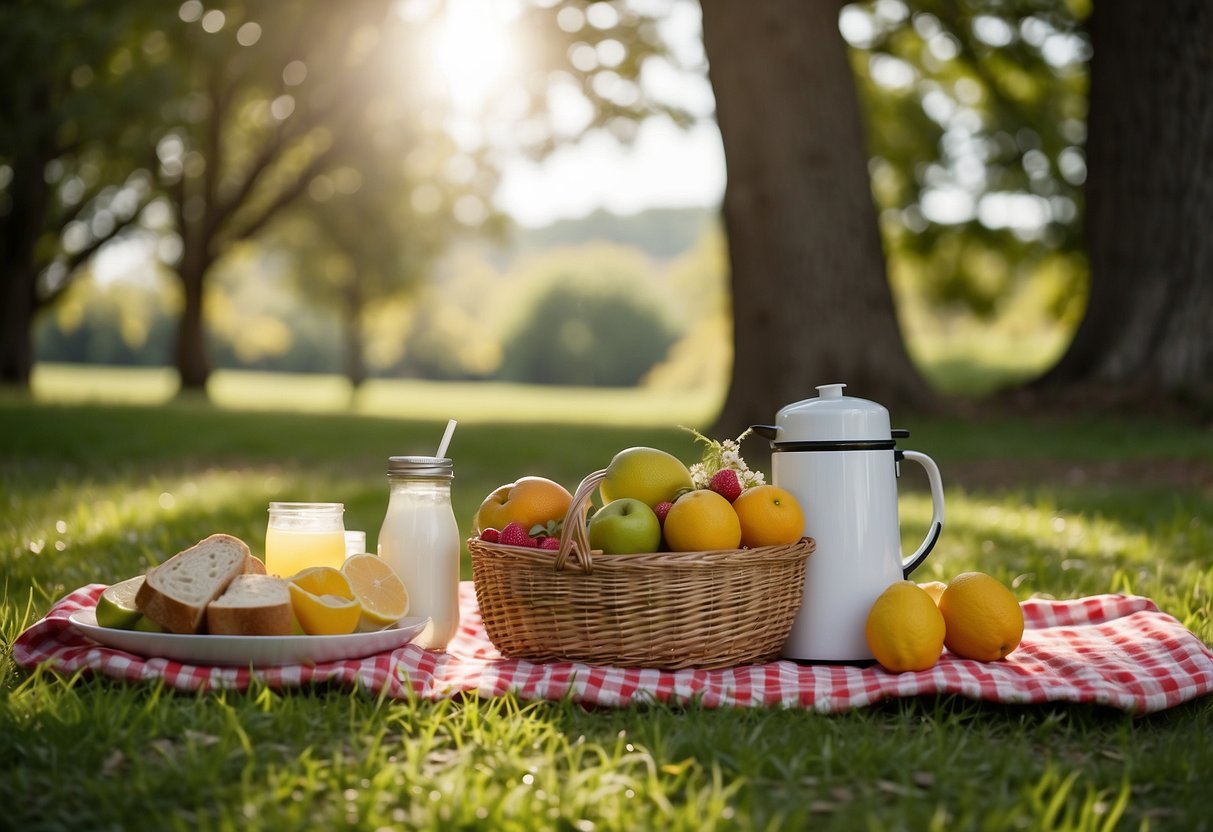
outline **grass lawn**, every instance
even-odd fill
[[[712,402],[664,403],[614,392],[590,405],[617,407],[623,424],[596,425],[580,393],[435,385],[378,392],[399,406],[299,414],[146,400],[130,404],[0,397],[0,639],[0,799],[4,829],[295,829],[467,828],[648,829],[1210,829],[1206,787],[1213,771],[1213,696],[1146,718],[1086,706],[1002,707],[953,697],[900,700],[832,717],[804,711],[713,710],[655,705],[619,710],[588,710],[568,702],[527,704],[512,700],[393,701],[336,688],[185,695],[156,687],[20,671],[7,646],[62,594],[83,584],[127,578],[214,530],[238,534],[260,548],[270,499],[332,499],[347,504],[347,528],[364,528],[373,542],[386,505],[384,466],[389,454],[433,452],[448,415],[463,418],[453,444],[456,513],[464,530],[484,493],[523,474],[543,474],[571,486],[625,446],[650,443],[692,460],[695,445],[675,424],[702,424]],[[964,421],[960,419],[896,420],[913,431],[909,444],[939,461],[947,490],[948,524],[937,549],[915,577],[927,581],[975,568],[997,575],[1022,598],[1038,593],[1063,598],[1113,591],[1149,595],[1210,644],[1213,635],[1213,432],[1188,425],[1108,416],[1098,418]],[[919,540],[931,512],[926,492],[907,481],[901,516],[907,546]],[[491,419],[537,402],[525,421]],[[113,392],[114,378],[91,381]]]

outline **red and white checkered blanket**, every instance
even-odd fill
[[[338,683],[404,698],[409,692],[433,700],[465,692],[488,697],[514,692],[523,699],[565,699],[598,706],[622,706],[641,701],[699,702],[708,707],[790,706],[833,712],[867,705],[889,697],[947,694],[1007,703],[1089,702],[1144,714],[1161,710],[1213,692],[1213,652],[1178,621],[1144,597],[1102,595],[1067,601],[1033,599],[1022,603],[1027,624],[1021,646],[1003,662],[983,663],[960,659],[946,652],[934,669],[893,675],[877,667],[812,666],[786,661],[721,670],[665,670],[592,666],[574,663],[536,663],[502,658],[485,635],[471,582],[461,585],[462,628],[445,653],[430,652],[412,645],[358,660],[260,669],[196,666],[158,658],[144,658],[96,644],[79,633],[67,619],[75,610],[94,606],[105,586],[92,584],[67,595],[11,645],[14,659],[27,670],[44,663],[64,674],[84,670],[130,681],[164,680],[171,687],[189,691],[211,688],[245,688],[256,679],[278,689],[318,683]]]

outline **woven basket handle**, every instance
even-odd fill
[[[563,522],[560,545],[555,562],[555,571],[562,571],[570,560],[587,574],[592,572],[593,565],[586,521],[586,516],[594,493],[607,474],[604,468],[589,474],[580,484],[575,492]]]

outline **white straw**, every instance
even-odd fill
[[[444,458],[455,428],[457,424],[457,420],[451,419],[448,422],[443,436],[440,443],[436,456],[438,458]]]

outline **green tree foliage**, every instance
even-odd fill
[[[1082,0],[971,0],[926,0],[909,4],[894,0],[858,3],[844,10],[840,25],[851,44],[867,112],[873,191],[882,214],[882,231],[898,276],[915,283],[930,302],[991,318],[1042,269],[1062,278],[1063,286],[1040,297],[1050,314],[1074,322],[1080,313],[1085,274],[1080,222],[1085,167],[1084,150],[1089,39],[1081,23],[1090,10]]]
[[[143,171],[152,159],[150,140],[161,104],[173,84],[165,39],[158,28],[173,11],[159,3],[137,1],[121,4],[83,3],[72,0],[16,0],[0,5],[0,382],[27,385],[32,362],[31,335],[35,313],[59,297],[79,270],[100,247],[126,231],[138,219],[152,192],[152,181]]]

